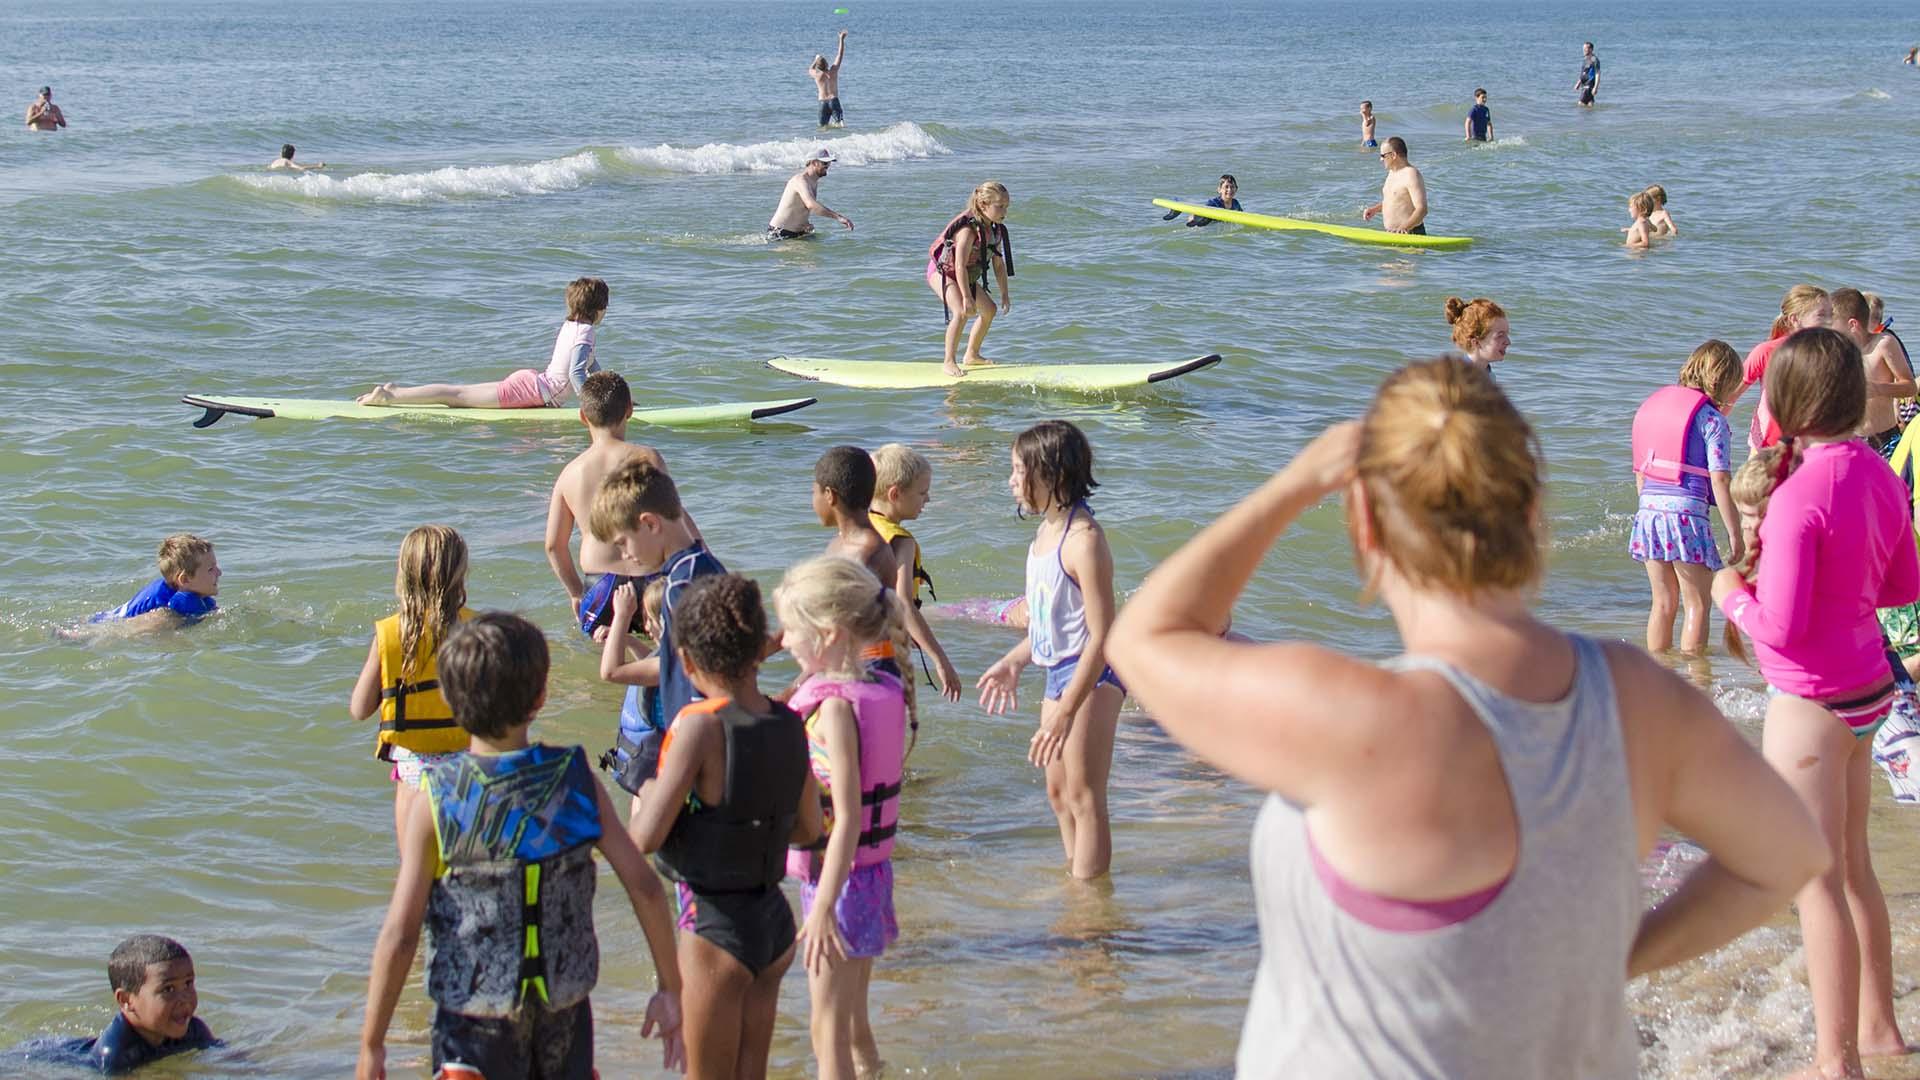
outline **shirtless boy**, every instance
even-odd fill
[[[1373,112],[1373,106],[1370,100],[1360,102],[1360,114],[1362,141],[1362,146],[1366,148],[1378,148],[1378,143],[1375,137],[1376,118]]]
[[[626,426],[634,409],[629,386],[619,374],[602,370],[587,377],[582,384],[580,416],[590,433],[590,446],[565,466],[554,483],[547,518],[545,549],[550,566],[566,592],[580,628],[597,640],[604,640],[611,615],[611,593],[618,584],[642,574],[645,569],[621,556],[613,544],[599,539],[583,528],[577,571],[570,547],[574,527],[589,512],[603,478],[630,460],[644,460],[665,474],[665,462],[654,448],[625,441]],[[599,575],[589,591],[580,574]]]
[[[268,169],[289,169],[299,171],[319,170],[325,168],[325,163],[321,162],[310,165],[299,164],[294,161],[296,149],[293,144],[283,144],[279,157],[269,164]]]
[[[816,85],[819,103],[819,125],[824,128],[830,124],[835,127],[844,127],[843,115],[838,93],[838,79],[844,58],[846,39],[849,31],[841,30],[838,35],[838,48],[832,63],[828,63],[824,55],[816,55],[809,67],[808,72]]]
[[[1402,138],[1395,136],[1387,139],[1379,155],[1387,174],[1382,190],[1382,200],[1363,210],[1363,219],[1370,220],[1381,215],[1385,230],[1392,233],[1426,235],[1425,222],[1428,211],[1428,203],[1423,179],[1419,171],[1408,162],[1406,143]]]
[[[1860,290],[1842,287],[1831,292],[1833,327],[1854,342],[1862,352],[1868,391],[1865,419],[1858,433],[1883,457],[1890,456],[1901,435],[1896,399],[1912,396],[1917,386],[1903,351],[1884,338],[1876,344],[1869,317],[1869,306]]]
[[[797,238],[810,234],[814,228],[809,218],[815,215],[833,218],[850,230],[855,227],[850,219],[832,210],[819,201],[817,191],[819,182],[837,158],[829,149],[821,148],[808,159],[802,170],[789,179],[782,194],[781,200],[768,226],[767,233],[769,242]]]
[[[28,108],[25,115],[25,123],[28,130],[52,132],[68,125],[60,108],[52,103],[50,87],[43,86],[37,98]]]

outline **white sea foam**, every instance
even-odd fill
[[[1523,136],[1511,136],[1495,139],[1484,144],[1484,148],[1512,148],[1527,147],[1529,144]]]
[[[316,199],[394,203],[416,203],[466,197],[499,197],[540,194],[576,189],[603,168],[597,156],[588,150],[566,157],[527,164],[445,168],[419,173],[364,173],[340,178],[316,171],[292,175],[245,174],[235,177],[242,183],[261,190]]]
[[[1891,100],[1892,95],[1876,88],[1870,88],[1861,95],[1867,98],[1877,100]]]
[[[916,123],[902,122],[877,132],[852,134],[831,138],[811,138],[749,144],[711,143],[689,149],[665,144],[652,147],[625,147],[616,152],[620,158],[633,164],[677,173],[704,174],[783,171],[799,168],[811,153],[822,147],[830,149],[842,164],[852,166],[929,157],[949,153],[949,149]]]

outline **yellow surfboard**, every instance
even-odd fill
[[[1391,233],[1379,228],[1362,227],[1252,213],[1184,203],[1163,199],[1154,199],[1153,204],[1167,209],[1220,221],[1274,230],[1317,232],[1365,244],[1438,250],[1455,250],[1467,248],[1475,241],[1469,237],[1449,237]]]
[[[962,377],[946,375],[940,362],[864,361],[782,356],[766,361],[770,368],[806,379],[861,389],[916,389],[970,385],[1021,386],[1054,390],[1103,391],[1150,385],[1219,363],[1220,355],[1211,354],[1172,364],[1128,363],[1037,364],[996,364],[967,366]]]

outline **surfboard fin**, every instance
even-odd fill
[[[191,423],[197,429],[202,429],[212,426],[230,412],[260,418],[271,417],[275,414],[270,410],[222,403],[187,394],[180,399],[182,403],[204,409],[203,415]]]

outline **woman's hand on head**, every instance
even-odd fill
[[[1286,467],[1286,471],[1295,473],[1305,487],[1323,496],[1344,488],[1355,476],[1362,426],[1358,421],[1348,421],[1329,427],[1299,452]]]

